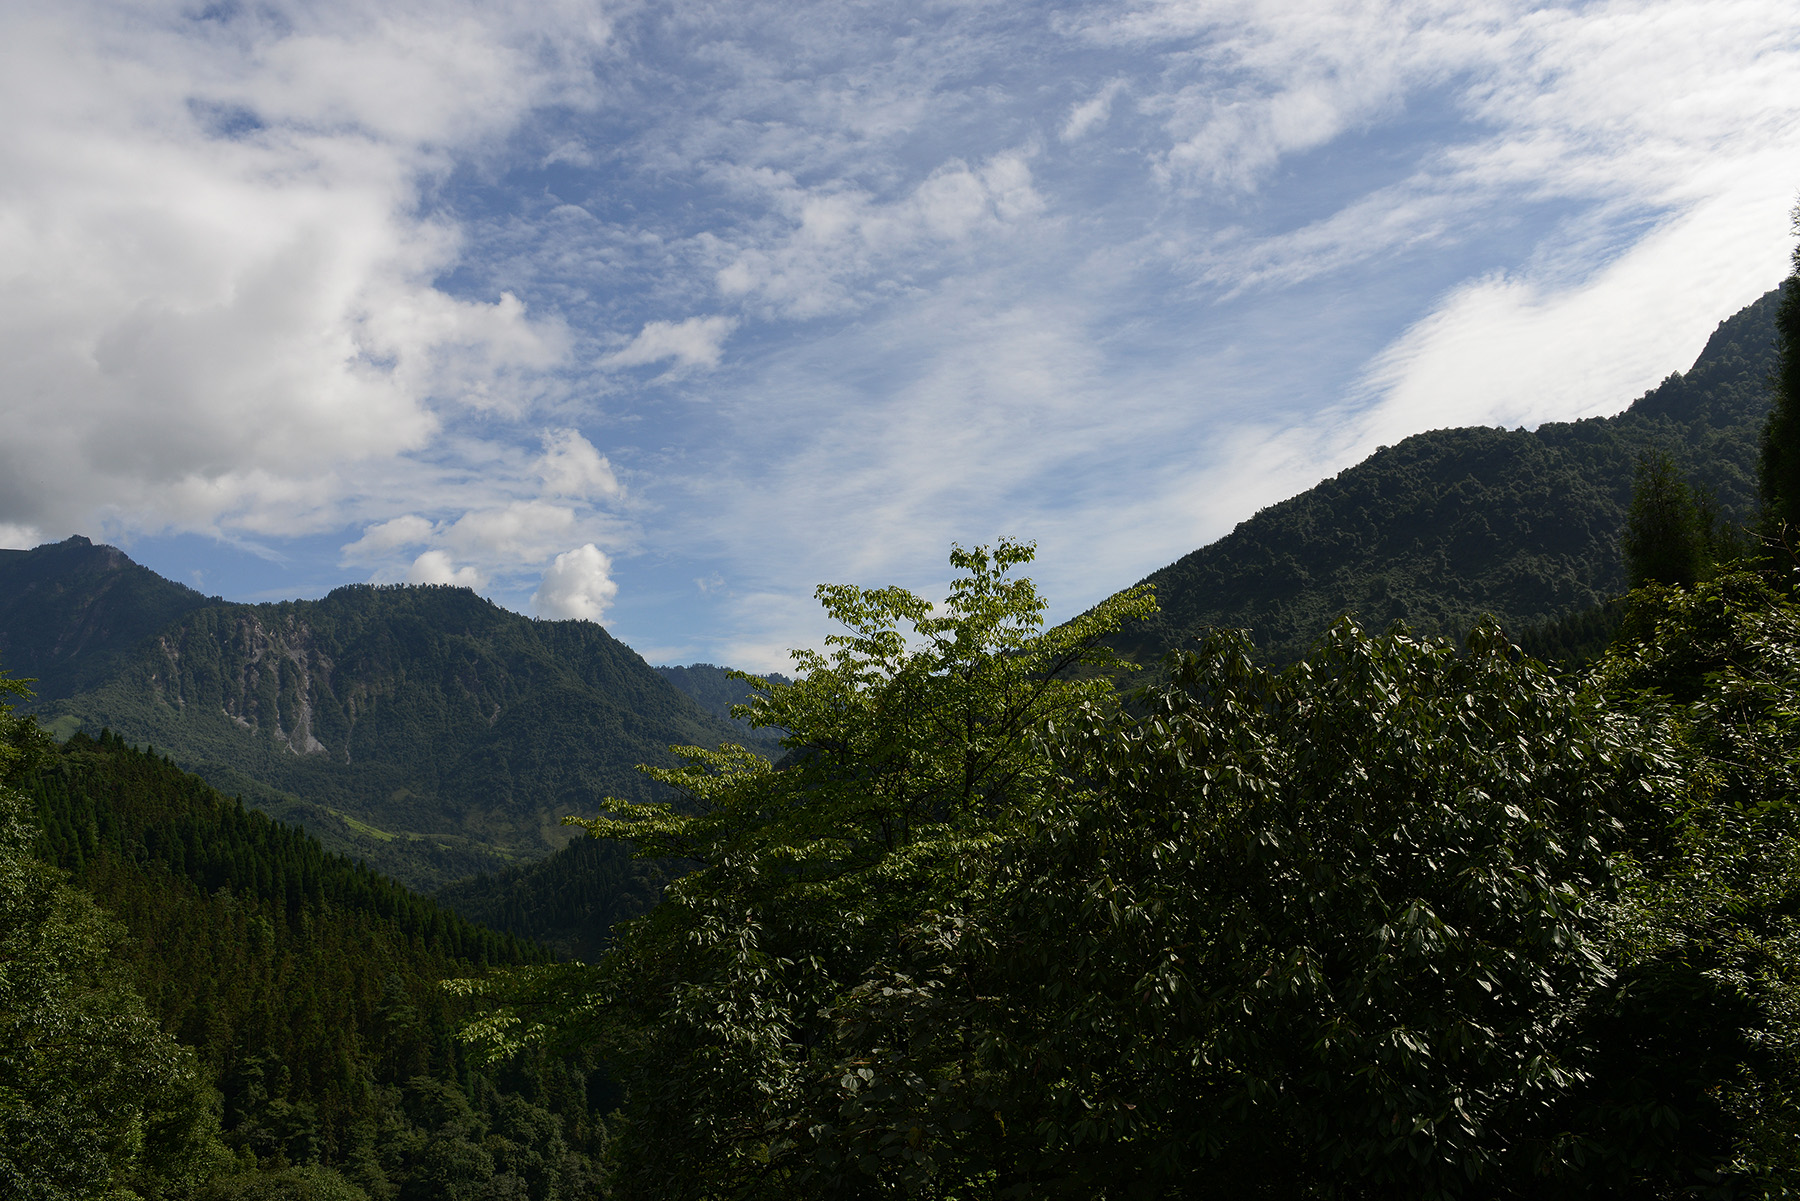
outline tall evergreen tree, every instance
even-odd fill
[[[1776,402],[1763,432],[1759,476],[1759,487],[1766,532],[1779,538],[1786,527],[1800,528],[1800,282],[1800,245],[1796,246],[1793,257],[1794,271],[1786,281],[1777,318],[1777,341],[1778,359],[1773,381]],[[1794,211],[1794,231],[1800,234],[1800,204]]]
[[[1646,452],[1638,459],[1632,499],[1622,543],[1629,584],[1635,588],[1651,582],[1691,587],[1705,574],[1709,564],[1708,531],[1693,490],[1684,480],[1671,455],[1665,449]]]

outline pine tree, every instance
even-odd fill
[[[1706,574],[1710,564],[1708,531],[1693,490],[1685,481],[1671,456],[1665,449],[1645,452],[1638,460],[1632,500],[1622,544],[1629,584],[1634,589],[1650,582],[1691,587]]]
[[[1800,529],[1800,281],[1800,246],[1796,246],[1793,257],[1794,271],[1785,284],[1777,319],[1778,363],[1773,377],[1774,406],[1763,433],[1759,471],[1759,489],[1766,535],[1791,543],[1792,538],[1786,531]],[[1794,231],[1800,234],[1800,204],[1794,211]]]

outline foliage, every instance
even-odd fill
[[[12,672],[33,678],[39,700],[54,700],[97,686],[126,666],[145,640],[186,613],[207,603],[201,594],[132,562],[115,547],[97,546],[79,535],[31,550],[0,549],[0,659]]]
[[[1609,647],[1623,620],[1623,602],[1615,599],[1599,605],[1517,630],[1515,642],[1525,654],[1548,665],[1571,669],[1585,667],[1601,657]]]
[[[1701,506],[1667,450],[1657,449],[1642,453],[1637,460],[1631,503],[1621,543],[1628,583],[1633,589],[1652,582],[1691,588],[1711,567],[1707,534],[1702,521]]]
[[[1595,1071],[1570,1104],[1571,1123],[1591,1132],[1587,1172],[1573,1174],[1573,1194],[1593,1187],[1710,1189],[1716,1195],[1777,1193],[1800,1185],[1800,1094],[1800,827],[1792,802],[1800,775],[1800,609],[1751,572],[1732,571],[1690,590],[1651,588],[1635,594],[1619,642],[1599,666],[1598,680],[1615,706],[1659,709],[1671,724],[1683,752],[1684,787],[1659,791],[1633,831],[1615,926],[1619,979],[1590,1019]]]
[[[0,699],[0,786],[11,785],[46,761],[50,755],[53,745],[52,740],[30,716],[13,712],[15,703]],[[17,679],[0,674],[0,698],[13,697],[21,701],[29,699],[34,693],[29,685],[35,681]]]
[[[1753,574],[1729,570],[1692,588],[1642,588],[1615,617],[1617,644],[1586,674],[1552,671],[1520,656],[1492,622],[1476,626],[1463,648],[1341,622],[1290,668],[1264,669],[1243,632],[1216,631],[1127,707],[1070,673],[1138,597],[1124,597],[1063,631],[1031,632],[1041,601],[1005,571],[1025,559],[1022,547],[968,553],[946,618],[904,592],[821,589],[829,610],[852,627],[831,657],[803,656],[796,684],[762,687],[753,717],[793,732],[782,767],[728,747],[659,773],[686,801],[619,807],[591,830],[697,866],[593,968],[552,964],[461,987],[498,1003],[465,1031],[492,1054],[555,1038],[605,1047],[627,1092],[611,1160],[620,1196],[1536,1197],[1785,1195],[1800,1184],[1800,839],[1792,804],[1800,769],[1800,610]]]
[[[72,872],[74,884],[124,920],[113,963],[145,1001],[151,1023],[176,1035],[215,1107],[211,1121],[238,1158],[234,1170],[208,1184],[209,1194],[224,1197],[339,1197],[347,1187],[380,1201],[411,1197],[528,1195],[538,1201],[592,1194],[605,1133],[598,1115],[611,1103],[603,1073],[591,1054],[556,1058],[537,1050],[476,1072],[453,1035],[467,1008],[441,988],[440,981],[486,968],[548,961],[542,950],[477,927],[354,862],[326,853],[316,841],[227,799],[159,756],[129,747],[110,733],[94,740],[77,734],[23,783],[33,801],[38,853]]]
[[[778,743],[779,732],[758,730],[745,718],[733,718],[733,708],[752,702],[754,691],[745,675],[707,662],[684,666],[659,666],[654,669],[674,686],[693,700],[703,711],[737,726],[740,738],[753,745],[759,740]],[[785,683],[792,682],[779,673],[770,673],[767,677],[771,682]]]
[[[1777,359],[1770,373],[1775,402],[1762,433],[1759,467],[1759,494],[1766,531],[1780,538],[1783,529],[1800,529],[1800,284],[1800,246],[1796,246],[1792,257],[1794,272],[1785,286],[1776,318]],[[1794,231],[1800,235],[1800,205],[1795,206]]]
[[[331,1169],[311,1164],[268,1171],[251,1171],[215,1177],[198,1193],[198,1201],[368,1201],[368,1194]]]
[[[1122,595],[1069,625],[1039,633],[1044,605],[1029,582],[1008,575],[1032,556],[1030,546],[1003,542],[998,547],[953,552],[957,577],[941,617],[930,603],[901,589],[820,588],[826,611],[851,631],[831,639],[831,656],[797,653],[802,678],[790,685],[762,681],[747,717],[788,732],[789,766],[780,771],[742,749],[685,750],[686,766],[651,773],[684,794],[682,803],[615,804],[614,815],[584,822],[596,836],[631,840],[642,855],[696,863],[649,916],[627,923],[596,978],[526,977],[509,996],[512,1004],[473,1032],[498,1048],[557,1024],[603,1039],[628,1094],[617,1146],[617,1187],[626,1196],[782,1195],[807,1181],[794,1149],[806,1141],[821,1083],[851,1069],[833,1060],[830,1009],[888,959],[934,889],[957,882],[964,857],[1010,830],[1055,777],[1039,740],[1085,705],[1104,705],[1110,684],[1068,679],[1070,668],[1106,660],[1098,638],[1153,604],[1143,591]],[[560,989],[562,1008],[533,1009],[526,1002],[554,1000]]]
[[[1068,783],[1034,814],[1029,834],[990,858],[991,885],[959,912],[939,911],[915,931],[913,955],[841,1018],[840,1033],[875,1071],[837,1090],[846,1111],[863,1096],[865,1170],[900,1176],[908,1143],[931,1144],[941,1167],[967,1161],[1003,1196],[1446,1196],[1500,1190],[1535,1167],[1521,1145],[1550,1154],[1543,1117],[1583,1069],[1572,1021],[1610,974],[1603,917],[1609,839],[1666,764],[1645,752],[1644,730],[1518,658],[1492,625],[1475,630],[1467,656],[1396,633],[1373,639],[1344,621],[1303,661],[1278,675],[1255,667],[1243,634],[1223,631],[1177,662],[1128,723],[1089,711],[1056,752]],[[901,1080],[928,1079],[932,1105]]]
[[[10,786],[0,782],[0,1196],[47,1201],[95,1197],[181,1197],[227,1157],[218,1139],[217,1097],[206,1084],[191,1053],[160,1029],[112,956],[121,932],[83,894],[65,885],[62,873],[33,859],[29,801]],[[29,729],[12,721],[9,706],[0,706],[5,746],[14,765],[38,740]],[[20,693],[16,681],[0,680],[0,692]]]
[[[596,961],[610,943],[611,929],[620,921],[647,911],[661,898],[664,888],[679,872],[676,864],[632,859],[610,842],[579,838],[540,861],[450,884],[434,893],[437,902],[469,920],[540,943],[566,959]]]

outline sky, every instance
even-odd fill
[[[831,632],[812,593],[818,583],[894,584],[941,596],[950,546],[1028,538],[1052,619],[1070,616],[1377,449],[1427,429],[1478,424],[1516,427],[1614,412],[1695,357],[1715,325],[1786,275],[1800,175],[1800,17],[1791,0],[1538,4],[1490,0],[1106,0],[521,2],[10,0],[0,19],[0,546],[27,547],[81,533],[205,594],[254,601],[316,596],[354,581],[461,583],[522,614],[598,621],[651,661],[777,669]]]

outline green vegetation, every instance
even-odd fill
[[[1008,545],[955,556],[962,572],[944,617],[904,591],[822,588],[827,610],[850,627],[832,658],[805,657],[796,683],[761,688],[751,718],[790,731],[785,767],[742,752],[688,750],[686,767],[653,773],[686,795],[684,804],[614,802],[591,832],[697,865],[592,968],[546,965],[463,986],[495,1006],[466,1032],[494,1056],[547,1040],[604,1049],[627,1092],[612,1159],[619,1197],[782,1197],[800,1195],[1226,1197],[1777,1195],[1800,1186],[1800,828],[1787,801],[1800,770],[1800,607],[1753,572],[1733,567],[1690,589],[1653,586],[1632,595],[1615,646],[1589,674],[1566,675],[1523,658],[1491,621],[1472,630],[1465,647],[1339,622],[1291,667],[1267,669],[1241,632],[1217,631],[1123,710],[1102,681],[1067,675],[1149,598],[1128,593],[1069,627],[1037,634],[1042,601],[1010,573],[1030,552]]]
[[[1771,374],[1775,402],[1760,445],[1759,491],[1766,534],[1792,547],[1795,540],[1791,531],[1800,527],[1800,289],[1789,287],[1782,298],[1775,320],[1778,362]],[[1796,247],[1793,258],[1796,278],[1800,278],[1800,246]],[[1800,206],[1796,207],[1794,221],[1796,233],[1800,233]]]
[[[786,679],[755,680],[708,665],[655,671],[589,624],[525,622],[455,589],[343,589],[322,601],[254,607],[203,601],[84,541],[0,557],[7,636],[48,673],[60,742],[0,704],[0,1196],[188,1201],[793,1197],[1751,1197],[1800,1193],[1800,610],[1782,472],[1800,457],[1790,413],[1800,336],[1781,326],[1777,410],[1761,432],[1761,338],[1799,311],[1792,285],[1722,325],[1699,362],[1615,419],[1524,431],[1455,430],[1408,440],[1162,572],[1168,613],[1140,586],[1049,632],[1019,543],[952,553],[959,576],[942,611],[902,589],[820,588],[826,611],[848,629]],[[275,810],[434,882],[471,865],[492,869],[424,898],[131,742],[153,737]],[[1129,698],[1114,688],[1139,658],[1199,631]],[[526,864],[561,841],[556,813],[602,807],[584,838]],[[786,753],[689,745],[745,728]],[[1753,545],[1739,533],[1755,494],[1767,504]],[[1485,608],[1521,630],[1522,655]]]
[[[472,921],[540,943],[566,959],[596,962],[610,942],[610,931],[617,922],[644,912],[661,899],[664,887],[683,870],[681,865],[632,859],[614,844],[579,838],[543,860],[447,885],[434,894],[439,903]]]
[[[1292,662],[1341,615],[1350,614],[1374,629],[1400,619],[1421,632],[1460,636],[1487,614],[1515,632],[1591,608],[1626,590],[1621,550],[1637,460],[1646,452],[1667,450],[1680,476],[1714,499],[1720,523],[1748,523],[1756,509],[1758,449],[1770,404],[1767,381],[1776,360],[1777,311],[1794,304],[1778,288],[1720,325],[1689,372],[1671,376],[1617,417],[1545,424],[1533,431],[1471,428],[1420,433],[1241,523],[1232,533],[1146,578],[1158,595],[1160,614],[1121,633],[1112,644],[1147,666],[1213,628],[1248,628],[1259,661]]]
[[[29,551],[0,549],[0,659],[14,675],[33,679],[38,702],[70,695],[98,685],[124,666],[145,641],[180,616],[208,603],[199,593],[165,579],[131,561],[115,548],[95,545],[80,536]]]
[[[1655,582],[1691,588],[1707,571],[1711,563],[1700,505],[1667,451],[1651,451],[1640,456],[1636,469],[1631,503],[1621,544],[1629,587],[1636,588]]]
[[[53,1104],[26,1091],[22,1112],[83,1147],[85,1177],[65,1193],[0,1190],[4,1196],[108,1196],[106,1184],[146,1197],[375,1199],[518,1196],[562,1198],[594,1195],[609,1092],[596,1059],[531,1053],[477,1072],[453,1036],[468,1007],[445,992],[440,981],[494,966],[548,962],[545,950],[471,924],[356,863],[328,853],[304,833],[246,809],[164,759],[106,733],[37,752],[13,794],[36,835],[14,835],[46,862],[16,868],[36,883],[39,910],[54,878],[65,918],[0,911],[0,939],[54,941],[64,927],[86,930],[82,961],[43,988],[61,1005],[32,1020],[61,1030],[49,1073],[66,1091],[68,1033],[80,1029],[82,1007],[105,1009],[110,1033],[83,1043],[106,1069],[91,1088],[115,1133],[72,1124],[83,1098]],[[0,1098],[15,1085],[0,1062]]]
[[[190,1050],[177,1044],[152,1019],[141,996],[109,954],[120,931],[90,900],[30,854],[35,836],[28,799],[13,787],[52,753],[33,725],[0,702],[0,1195],[58,1201],[102,1195],[115,1185],[147,1198],[183,1197],[205,1176],[230,1161],[219,1139],[216,1105]],[[28,695],[20,683],[0,677],[0,697]]]
[[[776,741],[775,736],[767,731],[758,730],[745,719],[733,717],[733,708],[751,702],[755,694],[752,686],[742,674],[710,663],[697,663],[685,666],[660,666],[654,669],[679,690],[691,698],[701,710],[721,720],[732,722],[737,729],[739,739],[747,742]],[[777,682],[789,682],[781,673],[771,673],[767,678]]]

